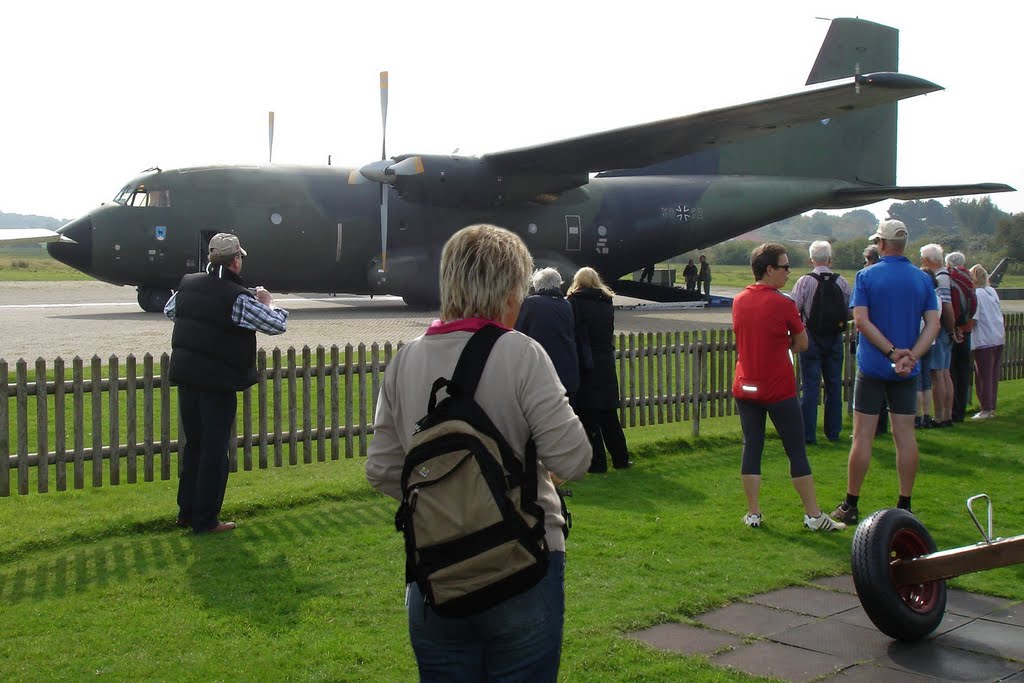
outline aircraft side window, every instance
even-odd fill
[[[160,190],[150,190],[148,194],[149,201],[148,205],[155,207],[170,207],[170,189],[162,189]]]

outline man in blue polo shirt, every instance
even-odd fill
[[[849,455],[847,497],[832,514],[834,519],[849,524],[857,524],[859,517],[858,505],[860,490],[869,467],[873,440],[883,399],[888,403],[896,454],[899,485],[898,507],[910,510],[912,490],[918,466],[918,451],[913,422],[916,411],[916,376],[919,370],[917,360],[929,350],[939,330],[938,312],[931,280],[903,255],[909,237],[907,227],[899,220],[887,220],[881,222],[870,240],[878,245],[881,258],[876,264],[857,273],[851,304],[861,343],[857,347],[857,371],[854,388],[853,444]],[[919,324],[923,317],[925,323],[923,330]]]

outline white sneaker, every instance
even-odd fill
[[[752,514],[747,513],[743,518],[743,523],[752,528],[760,528],[762,521],[762,513]]]
[[[994,415],[993,411],[982,410],[973,416],[971,420],[983,420],[992,418]]]
[[[846,524],[834,520],[822,510],[817,517],[812,517],[808,515],[804,514],[804,526],[813,531],[839,531],[846,528]]]

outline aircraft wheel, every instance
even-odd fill
[[[923,524],[910,512],[900,509],[887,509],[873,513],[858,526],[853,539],[852,570],[855,586],[863,608],[871,620],[880,631],[897,640],[914,641],[926,636],[937,628],[943,617],[947,598],[945,580],[896,588],[892,578],[889,564],[896,559],[909,559],[936,551],[936,545]]]
[[[171,290],[151,287],[139,287],[137,299],[140,307],[147,312],[163,312],[164,307],[169,300],[172,294]]]
[[[403,295],[403,300],[408,307],[417,310],[436,310],[440,308],[440,301],[437,296],[421,295]]]

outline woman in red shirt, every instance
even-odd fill
[[[795,303],[779,291],[787,282],[790,268],[789,259],[783,244],[767,243],[756,247],[751,255],[751,266],[756,282],[738,295],[733,302],[733,325],[736,337],[737,357],[733,394],[737,404],[744,438],[741,473],[743,486],[748,503],[748,512],[742,519],[747,526],[758,528],[763,520],[759,505],[761,474],[760,466],[764,447],[766,416],[770,417],[780,437],[789,460],[792,482],[804,506],[804,526],[815,531],[842,530],[846,525],[833,521],[817,504],[813,479],[806,453],[801,409],[797,396],[792,354],[807,350],[808,338]]]

